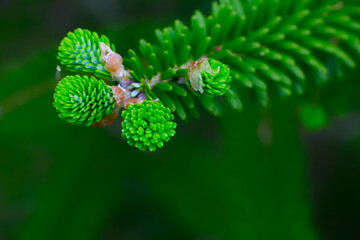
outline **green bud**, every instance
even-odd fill
[[[96,123],[112,113],[115,107],[115,99],[111,87],[107,86],[104,81],[96,79],[95,77],[81,76],[75,75],[77,76],[67,76],[57,85],[54,96],[54,106],[59,113],[59,117],[66,120],[69,123],[76,125],[82,125],[89,126],[94,123]]]
[[[115,52],[114,45],[110,44],[109,39],[103,35],[100,38],[96,32],[91,32],[88,30],[84,30],[79,28],[73,32],[69,32],[60,44],[57,58],[60,62],[61,67],[68,71],[79,74],[92,74],[100,78],[111,79],[111,75],[105,67],[101,60],[100,42],[104,43],[108,46]]]
[[[209,97],[220,96],[225,94],[230,88],[229,84],[231,81],[230,70],[228,66],[224,64],[219,61],[211,59],[202,59],[197,61],[190,65],[189,70],[189,80],[187,83],[188,87],[201,94],[203,94]]]
[[[122,112],[122,117],[124,120],[122,123],[122,135],[124,139],[126,139],[130,146],[134,146],[143,151],[147,149],[154,151],[158,148],[163,148],[164,142],[168,142],[175,134],[176,123],[174,121],[174,117],[170,109],[162,105],[160,102],[145,101],[140,104],[129,105],[127,109]]]

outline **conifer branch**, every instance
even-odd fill
[[[66,96],[71,90],[63,86],[75,87],[63,83],[67,78],[59,82],[57,93],[62,91],[66,95],[55,94],[55,105],[61,117],[72,123],[88,125],[102,126],[113,122],[99,123],[102,119],[111,115],[115,111],[135,104],[139,106],[124,111],[123,117],[133,120],[131,115],[136,113],[134,109],[161,108],[163,112],[169,112],[161,107],[163,104],[183,120],[193,117],[198,118],[199,114],[196,104],[198,102],[213,115],[219,116],[222,111],[219,98],[223,97],[235,110],[241,110],[243,105],[234,86],[234,81],[239,82],[244,88],[253,89],[259,103],[265,107],[269,101],[269,87],[273,88],[283,97],[303,94],[309,81],[321,86],[333,76],[327,65],[327,58],[331,57],[339,68],[346,67],[355,68],[355,57],[360,57],[359,25],[360,8],[353,6],[344,6],[343,2],[335,2],[331,0],[302,1],[286,0],[243,1],[237,0],[221,0],[213,3],[211,15],[206,18],[199,10],[192,16],[189,27],[177,19],[173,26],[155,32],[157,43],[152,44],[142,39],[139,44],[139,52],[129,50],[127,58],[119,55],[107,37],[86,30],[78,29],[70,33],[60,44],[58,57],[63,75],[78,75],[74,78],[82,83],[75,92],[87,99],[93,107],[90,114],[89,110],[82,110],[82,105],[73,105],[74,98]],[[151,127],[149,120],[145,120],[146,130],[138,124],[123,124],[123,133],[128,142],[142,150],[148,149],[153,150],[164,145],[158,141],[160,135],[155,133],[157,128]],[[106,110],[111,99],[104,89],[103,99],[99,99],[99,95],[93,99],[89,92],[85,92],[86,81],[92,82],[95,78],[116,88],[112,93],[117,105],[110,111]],[[153,116],[159,122],[173,121],[171,117]],[[167,124],[172,133],[167,135],[172,137],[175,124]],[[94,76],[89,79],[78,74]],[[305,69],[313,73],[305,75]],[[310,75],[317,78],[308,79]]]

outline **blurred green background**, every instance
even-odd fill
[[[269,109],[261,109],[247,90],[239,89],[245,106],[244,112],[237,112],[225,106],[222,118],[215,118],[203,111],[200,119],[185,123],[178,120],[177,134],[164,149],[154,153],[140,152],[128,146],[121,138],[120,121],[103,129],[70,126],[58,117],[52,105],[52,96],[55,86],[56,48],[66,33],[78,27],[87,28],[106,35],[114,42],[120,54],[137,47],[139,38],[154,40],[153,30],[158,27],[165,27],[178,18],[187,21],[196,8],[209,13],[211,2],[207,0],[76,0],[72,1],[62,0],[0,0],[0,239],[35,240],[74,239],[78,240],[99,239],[110,240],[115,239],[138,240],[142,239],[253,240],[281,239],[292,240],[322,239],[351,240],[360,239],[360,70],[345,70],[343,78],[334,78],[332,82],[317,90],[309,86],[305,97],[282,100],[273,95]],[[358,0],[348,1],[359,5]]]

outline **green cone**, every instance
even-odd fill
[[[176,123],[174,121],[173,123],[174,117],[171,113],[170,109],[162,105],[160,102],[145,101],[141,104],[130,105],[127,110],[122,111],[122,116],[124,120],[122,124],[122,135],[124,139],[126,139],[130,146],[134,146],[143,151],[147,149],[154,151],[158,148],[163,148],[164,142],[168,142],[175,134]]]
[[[104,83],[104,81],[96,79],[95,77],[80,76],[76,75],[77,76],[67,76],[60,82],[56,88],[54,96],[54,106],[59,113],[59,117],[66,120],[69,123],[76,125],[82,125],[89,126],[94,123],[98,122],[105,117],[111,114],[115,106],[115,99],[111,88]]]

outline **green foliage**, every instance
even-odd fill
[[[111,114],[115,106],[115,100],[113,94],[112,89],[104,83],[104,81],[96,79],[95,77],[80,76],[76,75],[77,76],[68,76],[58,83],[54,96],[54,106],[59,113],[59,117],[66,120],[69,123],[76,125],[83,125],[88,126],[99,121],[105,117]]]
[[[358,158],[360,151],[358,123],[344,123],[352,127],[348,141],[343,141],[344,132],[333,127],[335,139],[326,138],[332,147],[324,146],[323,153],[327,161],[316,169],[326,171],[329,160],[339,157],[340,163],[329,181],[324,181],[324,193],[318,188],[312,189],[320,198],[320,203],[311,207],[308,198],[309,172],[307,164],[310,153],[303,153],[312,147],[321,153],[321,146],[311,141],[309,147],[304,147],[304,141],[299,142],[298,128],[295,124],[294,111],[298,105],[290,106],[296,98],[291,98],[283,102],[273,101],[267,110],[260,110],[251,98],[253,90],[240,89],[240,95],[245,107],[243,113],[238,113],[225,106],[224,115],[220,120],[203,115],[203,120],[178,125],[176,139],[164,149],[154,154],[147,154],[128,147],[124,142],[119,142],[115,135],[121,129],[102,130],[68,126],[56,119],[55,109],[51,107],[55,58],[56,53],[50,38],[53,30],[38,31],[40,26],[29,22],[32,17],[38,23],[49,14],[36,14],[28,9],[48,11],[49,1],[15,1],[13,7],[0,9],[4,13],[1,18],[10,24],[1,24],[1,40],[4,52],[1,67],[0,105],[1,197],[0,238],[25,240],[72,239],[80,240],[99,239],[204,239],[291,239],[295,240],[318,239],[308,235],[320,235],[319,239],[357,239],[357,217],[359,213],[359,196],[348,189],[357,189],[359,182]],[[312,103],[313,89],[328,114],[356,112],[360,107],[360,93],[359,70],[344,70],[345,81],[332,81],[320,90],[314,88],[300,99],[301,103],[309,96]],[[132,45],[138,35],[151,39],[148,33],[154,24],[159,24],[157,19],[147,15],[147,23],[136,23],[130,14],[131,24],[125,26],[122,21],[111,22],[111,26],[102,26],[89,19],[90,14],[83,4],[64,3],[77,19],[69,20],[73,25],[78,20],[89,27],[95,26],[110,35],[118,48],[127,48]],[[269,115],[274,138],[271,146],[263,147],[255,134],[259,129],[259,113]],[[181,9],[192,9],[195,5],[204,7],[208,0],[196,1],[169,1],[169,6],[177,6],[181,2]],[[37,33],[30,36],[41,40],[41,51],[29,43],[29,32]],[[311,210],[319,211],[315,221],[321,225],[321,232],[314,229]],[[310,69],[299,63],[308,79],[313,79]],[[14,51],[20,51],[26,58],[19,60]],[[166,17],[173,14],[180,17],[181,12],[166,12]],[[353,24],[333,23],[350,29]],[[7,43],[11,32],[22,37],[13,38]],[[9,58],[16,59],[16,64],[9,66]],[[108,11],[104,11],[98,15],[107,17]],[[338,136],[342,136],[338,145],[334,141]],[[23,52],[24,48],[31,49],[31,53]],[[329,55],[326,62],[332,62],[333,58]],[[24,20],[29,24],[19,28]]]
[[[161,148],[164,146],[164,142],[168,142],[175,134],[176,123],[173,122],[174,118],[170,109],[165,107],[160,102],[145,101],[141,104],[136,104],[128,106],[128,109],[122,112],[122,116],[124,120],[122,124],[122,130],[123,136],[131,146],[134,146],[143,151],[147,149],[154,152],[157,148]]]
[[[64,69],[77,74],[91,74],[96,76],[96,77],[109,79],[111,76],[101,61],[100,42],[103,42],[112,48],[113,51],[115,51],[114,45],[110,44],[109,39],[103,35],[100,38],[97,33],[84,30],[79,28],[72,32],[68,33],[66,37],[61,41],[57,58],[60,62],[60,64]]]
[[[130,49],[129,57],[124,60],[125,65],[129,69],[134,80],[144,85],[159,73],[162,80],[186,77],[186,72],[182,66],[205,56],[222,62],[230,67],[232,78],[246,88],[252,89],[258,102],[263,106],[267,106],[269,101],[269,89],[273,89],[282,97],[303,94],[307,85],[318,85],[327,82],[330,77],[327,64],[330,56],[339,68],[355,66],[355,62],[350,55],[360,56],[360,43],[358,37],[360,25],[353,19],[360,15],[359,8],[337,4],[332,1],[280,1],[274,0],[245,2],[237,0],[220,0],[221,3],[213,2],[211,16],[205,17],[199,10],[194,14],[189,27],[177,19],[174,25],[161,30],[156,30],[157,43],[153,44],[141,39],[139,47],[140,55]],[[180,85],[175,88],[162,86],[154,89],[148,88],[143,89],[149,98],[154,99],[158,98],[179,115],[180,119],[186,119],[188,115],[197,116],[197,110],[192,103],[197,99],[208,110],[217,116],[222,112],[221,107],[216,100],[209,100],[200,95],[196,96],[186,93],[187,89]],[[237,92],[232,86],[232,96],[240,102]],[[240,109],[238,104],[232,104],[236,109]]]
[[[208,60],[203,60],[198,64],[191,69],[189,75],[190,75],[188,83],[188,87],[195,89],[195,85],[201,86],[200,89],[196,89],[201,93],[209,97],[220,96],[227,92],[230,88],[229,84],[231,81],[230,71],[229,67],[216,60],[210,59]]]
[[[360,15],[360,9],[329,1],[281,1],[275,0],[243,2],[239,0],[222,0],[213,3],[211,15],[206,18],[199,10],[194,13],[189,27],[177,19],[173,26],[154,32],[158,43],[152,44],[140,39],[139,49],[140,53],[130,50],[124,60],[125,71],[120,74],[120,85],[133,97],[146,96],[147,100],[158,100],[177,114],[180,119],[185,120],[191,116],[197,118],[199,114],[196,102],[200,102],[203,107],[217,117],[223,113],[219,97],[223,96],[234,109],[241,110],[242,104],[238,91],[242,88],[235,88],[234,82],[240,83],[243,88],[253,89],[255,98],[264,108],[269,104],[269,89],[273,89],[282,97],[303,94],[307,85],[314,87],[326,83],[332,74],[327,64],[330,57],[332,66],[336,65],[340,72],[343,66],[354,67],[356,62],[351,55],[360,57],[360,44],[358,34],[360,27],[352,18]],[[110,46],[109,40],[87,30],[77,29],[62,41],[58,58],[66,69],[75,72],[93,74],[98,77],[110,79],[111,76],[102,63],[99,48],[100,40]],[[119,64],[117,69],[124,69]],[[131,79],[121,79],[127,76]]]

